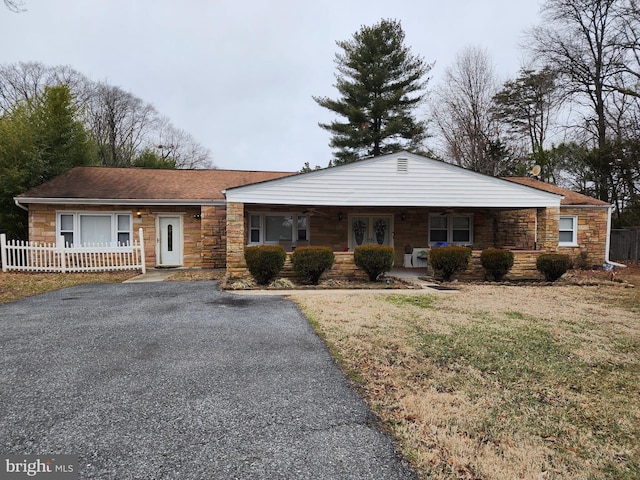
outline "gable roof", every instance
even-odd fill
[[[609,206],[608,203],[595,198],[572,191],[561,187],[528,177],[504,177],[504,179],[513,182],[549,192],[561,195],[564,197],[561,201],[561,205],[572,206],[582,205],[583,206]]]
[[[274,172],[227,170],[184,170],[90,167],[75,167],[75,168],[21,194],[15,198],[21,203],[75,203],[103,204],[107,203],[128,204],[150,203],[155,204],[192,204],[225,203],[223,190],[231,187],[269,180],[294,174],[290,172]]]
[[[477,173],[451,164],[403,151],[345,165],[305,173],[257,184],[226,189],[227,201],[247,203],[295,205],[377,206],[485,207],[510,208],[547,207],[560,205],[561,195]]]

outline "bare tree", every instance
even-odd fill
[[[86,103],[91,87],[91,83],[84,75],[68,66],[62,66],[50,67],[38,62],[18,62],[20,63],[0,65],[0,114],[10,111],[22,102],[30,101],[40,96],[44,91],[45,87],[52,87],[62,84],[67,85],[73,93],[75,106],[81,106]]]
[[[24,2],[20,0],[4,0],[5,6],[11,11],[17,13],[25,11],[25,10],[24,6],[23,8]]]
[[[621,66],[624,75],[617,76],[611,86],[621,93],[631,96],[640,97],[640,2],[637,0],[619,0],[619,4],[616,10],[616,24],[620,34],[616,39],[620,42],[619,46],[623,51],[625,56]]]
[[[609,197],[610,164],[604,154],[609,140],[607,109],[615,90],[612,86],[624,71],[625,52],[623,46],[623,35],[618,23],[619,17],[616,8],[622,0],[546,0],[542,9],[545,26],[537,27],[530,32],[532,51],[536,58],[553,67],[557,72],[568,95],[585,107],[586,111],[582,125],[592,138],[596,151],[591,166],[597,194],[600,199],[607,201]]]
[[[85,125],[97,147],[98,163],[107,166],[131,166],[135,158],[147,149],[165,157],[169,155],[177,168],[212,168],[209,150],[200,145],[190,134],[173,126],[168,119],[160,117],[155,108],[129,92],[103,82],[94,82],[69,66],[49,66],[35,62],[22,62],[13,64],[0,65],[0,116],[11,112],[22,104],[34,101],[44,94],[45,88],[66,85],[71,90],[74,106],[84,112]],[[158,150],[158,145],[163,145],[163,149]]]
[[[137,151],[142,149],[146,135],[154,129],[157,118],[157,113],[154,107],[118,87],[108,85],[104,83],[98,83],[88,105],[87,112],[87,121],[98,149],[99,160],[102,165],[116,167],[126,167],[131,165]]]
[[[497,82],[493,65],[486,50],[475,47],[467,47],[457,56],[453,65],[446,69],[443,82],[435,89],[433,107],[434,118],[444,140],[445,156],[451,162],[472,170],[492,175],[496,173],[496,157],[491,154],[498,142],[499,137],[496,123],[491,115],[492,100],[497,91]]]
[[[164,160],[174,162],[176,168],[183,169],[214,168],[210,158],[210,151],[198,143],[190,134],[183,130],[175,128],[166,117],[162,117],[158,122],[157,135],[157,139],[150,148],[154,146],[158,149],[160,157]]]

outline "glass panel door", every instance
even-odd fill
[[[391,229],[391,216],[387,215],[373,216],[350,216],[349,244],[351,249],[361,245],[371,244],[384,245],[391,245],[392,234]]]
[[[371,217],[372,230],[370,238],[373,240],[370,243],[381,245],[390,245],[390,217],[386,216]]]
[[[351,242],[352,246],[354,247],[369,243],[369,217],[351,217],[351,230],[350,228]]]

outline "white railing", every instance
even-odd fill
[[[59,245],[33,242],[17,241],[7,241],[5,234],[0,234],[0,249],[3,272],[11,271],[48,272],[96,272],[140,269],[142,273],[146,273],[145,262],[143,232],[140,227],[138,241],[134,240],[133,244],[95,244],[76,247],[65,245],[64,238],[60,238]]]

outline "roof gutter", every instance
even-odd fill
[[[606,239],[605,256],[605,265],[610,265],[614,267],[619,267],[626,268],[627,266],[623,264],[611,261],[609,258],[610,252],[611,227],[612,222],[611,220],[612,216],[613,206],[609,205],[608,209],[607,220],[607,225],[606,229],[607,235]]]
[[[26,207],[19,202],[18,198],[14,198],[15,205],[20,208],[28,212],[29,211],[28,207]]]
[[[49,204],[60,205],[64,204],[73,205],[162,205],[177,205],[181,206],[192,205],[226,205],[226,200],[190,199],[98,199],[76,198],[53,198],[31,197],[14,197],[14,200],[19,207],[28,210],[21,204]]]

